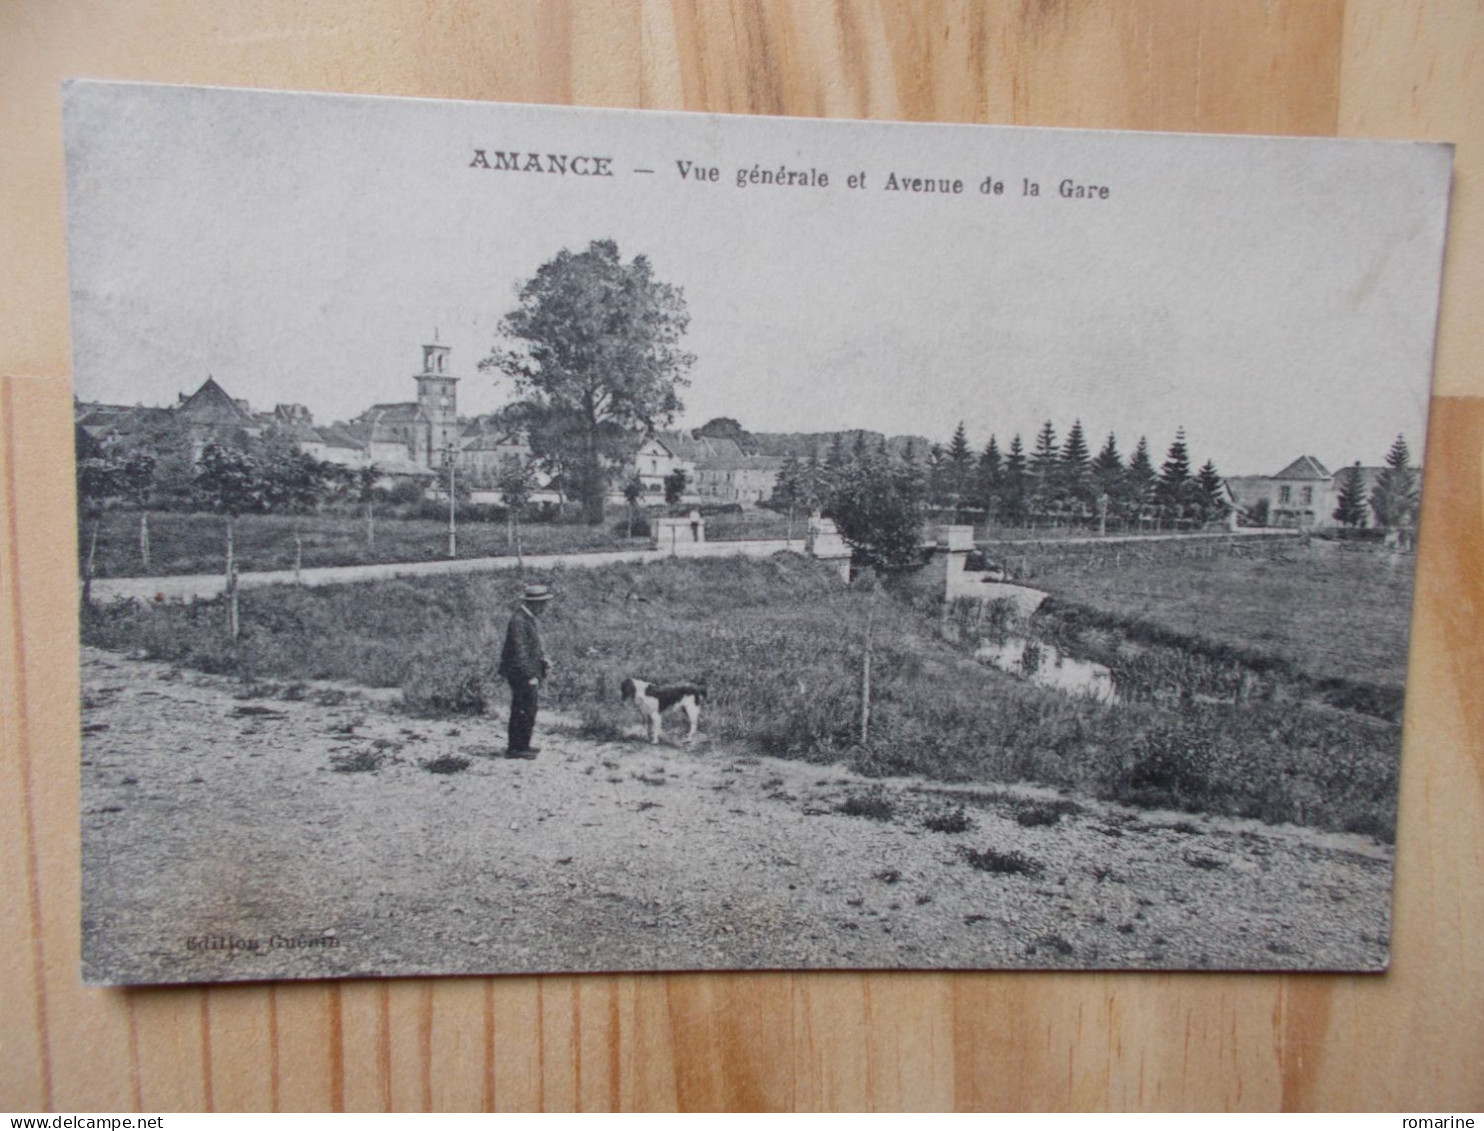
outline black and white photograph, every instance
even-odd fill
[[[64,92],[74,388],[82,738],[82,976],[99,985],[439,974],[780,969],[1386,970],[1413,579],[1452,147],[1420,143],[829,121],[74,82]]]

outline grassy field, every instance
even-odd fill
[[[237,520],[236,549],[239,570],[281,570],[294,568],[297,555],[302,567],[332,566],[442,559],[447,556],[447,520],[377,516],[372,544],[367,542],[365,518],[347,513],[326,513],[302,516],[247,515]],[[167,576],[219,572],[224,568],[223,519],[210,513],[152,512],[149,517],[150,564],[146,567],[140,551],[138,513],[106,512],[100,524],[94,566],[97,577]],[[519,529],[523,553],[537,555],[648,547],[648,535],[627,539],[623,508],[614,508],[602,526],[528,522]],[[708,517],[707,538],[713,541],[787,538],[789,520],[766,510]],[[511,554],[504,521],[460,521],[456,541],[460,559]],[[793,536],[802,540],[805,521],[801,518],[793,524]],[[84,533],[79,558],[86,556],[88,540]]]
[[[1218,544],[1161,543],[1138,547],[1036,547],[1009,558],[1028,584],[1048,590],[1062,600],[1108,615],[1105,623],[1138,634],[1141,626],[1155,626],[1178,638],[1210,644],[1217,653],[1237,653],[1252,662],[1263,656],[1313,680],[1342,679],[1401,689],[1405,682],[1414,558],[1396,558],[1376,544],[1312,541],[1307,547],[1286,540],[1265,545],[1241,544],[1230,550]]]
[[[1032,781],[1135,803],[1258,817],[1389,836],[1394,819],[1399,727],[1391,721],[1294,702],[1143,698],[1111,707],[1065,696],[987,669],[939,636],[937,620],[888,594],[846,589],[831,573],[794,554],[763,561],[697,560],[560,572],[551,578],[562,595],[544,624],[555,668],[547,701],[579,712],[588,735],[609,739],[636,730],[637,717],[617,701],[617,686],[625,676],[707,678],[713,691],[702,729],[773,754],[822,761],[846,760],[868,774],[922,774],[943,780]],[[245,637],[235,652],[224,637],[221,602],[146,607],[123,603],[93,613],[84,623],[84,642],[212,671],[241,672],[252,682],[278,681],[282,694],[299,694],[295,682],[323,677],[402,689],[408,710],[436,714],[480,711],[505,699],[493,671],[504,624],[521,579],[488,574],[307,589],[280,587],[243,593]],[[873,618],[874,659],[871,740],[859,743],[860,677],[867,618]]]
[[[433,560],[447,557],[447,521],[377,516],[373,544],[367,544],[365,518],[349,514],[325,513],[305,516],[245,515],[237,521],[236,548],[239,570],[278,570],[294,568],[297,546],[304,567]],[[131,512],[108,512],[100,526],[95,567],[97,577],[158,576],[221,572],[224,560],[222,519],[214,514],[158,512],[149,515],[150,565],[146,570],[139,551],[139,516]],[[628,540],[609,523],[599,527],[534,523],[521,527],[522,548],[526,554],[548,554],[649,545],[647,538]],[[503,521],[466,521],[457,526],[457,548],[460,559],[510,554]],[[86,534],[79,551],[87,554]]]

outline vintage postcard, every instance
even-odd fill
[[[64,90],[74,358],[82,699],[83,976],[110,984],[466,973],[787,968],[1384,970],[1416,530],[1452,155],[1449,145],[768,119],[77,82]]]

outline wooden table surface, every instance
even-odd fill
[[[1478,3],[1290,0],[928,3],[639,2],[363,3],[6,0],[0,6],[0,370],[0,595],[0,899],[0,1109],[39,1110],[573,1108],[1160,1108],[1477,1110],[1484,1106],[1484,656],[1484,398],[1484,147],[1484,9]],[[58,83],[73,76],[457,98],[838,117],[1449,140],[1459,144],[1430,439],[1402,788],[1392,972],[1382,977],[1087,974],[774,974],[415,980],[127,991],[79,986],[78,705],[68,328]]]

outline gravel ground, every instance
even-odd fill
[[[774,968],[1156,968],[1381,970],[1387,961],[1392,850],[1367,838],[1248,821],[1138,810],[1021,786],[947,786],[915,779],[867,780],[835,766],[750,756],[702,737],[692,746],[643,743],[639,718],[624,742],[581,739],[571,721],[542,715],[536,761],[503,760],[503,719],[423,720],[398,713],[394,694],[317,684],[288,697],[244,698],[238,683],[85,648],[83,679],[83,968],[88,982],[144,983],[395,974]],[[937,831],[924,822],[953,825],[961,809],[965,831]]]

